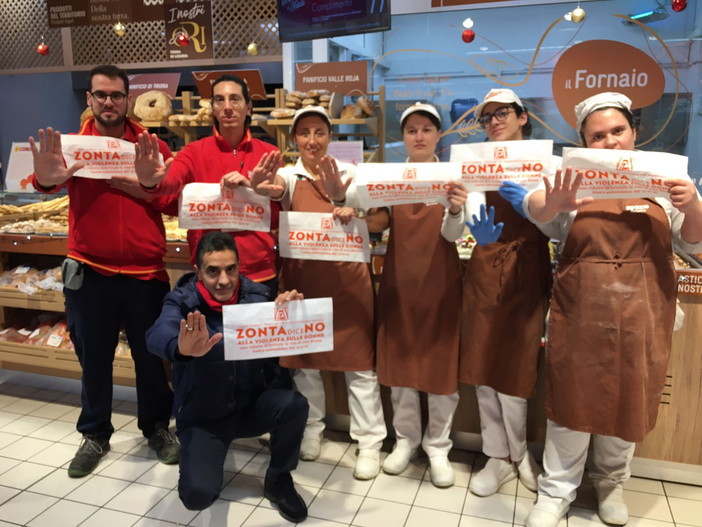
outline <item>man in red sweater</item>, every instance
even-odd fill
[[[138,409],[138,426],[161,461],[168,464],[178,463],[180,445],[168,428],[173,398],[162,360],[147,351],[145,332],[159,316],[164,295],[169,291],[169,278],[164,266],[165,233],[160,214],[143,198],[148,197],[134,178],[116,176],[109,180],[74,177],[75,172],[85,165],[79,163],[66,169],[62,152],[60,132],[48,128],[39,132],[39,143],[30,137],[34,161],[33,186],[41,192],[52,193],[67,188],[70,198],[69,213],[68,256],[62,267],[70,336],[82,368],[81,413],[76,427],[85,437],[68,469],[68,476],[81,477],[91,473],[110,448],[109,441],[114,429],[111,423],[112,393],[112,365],[120,329],[124,326],[135,365]],[[114,66],[104,64],[90,71],[90,90],[87,94],[87,103],[95,114],[83,122],[79,134],[112,137],[134,142],[145,128],[126,117],[129,104],[127,73]],[[164,142],[158,142],[158,150],[166,159],[173,156]]]
[[[153,196],[170,196],[169,212],[174,212],[173,208],[184,186],[189,183],[220,183],[223,187],[234,188],[241,186],[250,187],[249,178],[253,171],[276,172],[280,165],[280,153],[276,147],[253,137],[249,129],[251,104],[247,85],[241,78],[225,74],[216,79],[212,86],[212,103],[214,122],[214,135],[190,143],[172,160],[161,163],[158,157],[158,139],[154,134],[142,133],[139,137],[135,166],[140,183]],[[240,256],[240,273],[246,277],[269,287],[272,301],[277,294],[275,258],[275,241],[269,233],[250,231],[236,231],[231,233],[235,240]],[[198,241],[208,231],[191,229],[187,234],[191,256],[194,258]],[[271,228],[277,228],[280,205],[274,201],[271,205]]]

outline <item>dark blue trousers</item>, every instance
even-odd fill
[[[223,467],[230,444],[235,438],[254,437],[270,431],[270,462],[266,475],[267,480],[274,481],[282,474],[291,471],[297,467],[300,445],[308,414],[308,402],[302,395],[292,390],[268,389],[260,395],[254,403],[227,418],[196,424],[177,422],[178,435],[181,445],[180,462],[179,495],[185,507],[191,510],[202,510],[208,508],[219,496],[223,483]]]
[[[146,346],[145,333],[158,317],[162,307],[163,298],[169,290],[169,284],[158,280],[141,280],[122,275],[106,276],[99,274],[86,265],[82,285],[78,290],[64,289],[69,330],[76,354],[82,367],[81,413],[78,420],[77,430],[84,435],[108,439],[114,431],[111,420],[113,386],[112,379],[112,368],[120,327],[124,326],[135,365],[139,428],[147,438],[158,425],[167,424],[171,415],[173,394],[169,386],[162,359],[150,353]]]

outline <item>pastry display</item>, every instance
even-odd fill
[[[164,121],[173,113],[172,104],[168,95],[164,92],[157,90],[153,90],[140,94],[136,99],[134,107],[134,113],[136,117],[143,121]]]
[[[173,216],[169,216],[163,215],[163,221],[165,229],[166,236],[166,240],[171,241],[187,241],[187,234],[188,230],[186,229],[179,228],[178,221],[178,217]]]
[[[376,107],[373,101],[369,98],[365,96],[362,96],[357,99],[357,104],[361,109],[365,115],[365,116],[372,117],[375,115]]]

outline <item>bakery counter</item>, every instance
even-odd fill
[[[164,260],[167,263],[174,263],[187,264],[190,268],[190,254],[188,244],[185,242],[168,241],[166,253]]]
[[[9,287],[0,287],[0,306],[24,309],[29,309],[45,311],[62,312],[65,310],[64,297],[62,293],[57,291],[37,291],[32,294],[28,294],[23,292],[18,289]]]
[[[67,237],[64,235],[52,234],[0,234],[0,252],[64,256],[68,253],[67,242]],[[190,263],[190,256],[187,242],[175,241],[168,241],[166,253],[164,260],[168,263]]]
[[[702,354],[697,346],[702,338],[702,270],[680,269],[678,273],[678,299],[686,317],[682,328],[674,333],[666,386],[661,399],[656,427],[651,431],[643,442],[637,445],[634,462],[632,468],[635,475],[702,485],[702,421],[699,417],[702,413]],[[475,389],[471,386],[461,384],[459,405],[454,417],[453,430],[457,446],[480,450],[480,424]],[[540,355],[539,376],[535,395],[529,400],[528,421],[528,439],[537,453],[542,447],[545,439],[546,419],[544,406],[545,398],[545,385],[542,348]],[[344,427],[348,413],[345,384],[343,374],[335,372],[324,372],[327,397],[327,409],[333,426],[339,416],[343,417],[338,420]],[[388,389],[382,386],[383,402],[388,429],[392,430],[392,410]],[[382,272],[382,257],[373,256],[373,273]],[[425,401],[422,397],[422,404],[425,409]]]
[[[50,346],[42,346],[0,341],[0,367],[15,370],[33,373],[79,379],[81,375],[81,368],[73,350],[66,349]],[[113,379],[116,384],[128,386],[135,386],[135,375],[133,363],[130,356],[121,356],[116,354],[113,363]]]
[[[74,378],[80,378],[80,366],[72,350],[61,347],[57,342],[49,340],[47,345],[35,345],[24,342],[14,342],[0,339],[0,367],[28,372]],[[25,266],[40,269],[50,269],[58,267],[68,250],[66,236],[55,234],[0,234],[1,271]],[[28,293],[15,287],[0,287],[0,322],[3,326],[12,327],[26,315],[64,312],[64,297],[60,291],[45,291],[39,290]],[[187,242],[167,242],[167,251],[164,259],[171,281],[171,287],[184,274],[191,271],[190,256]],[[133,363],[128,354],[116,354],[114,364],[114,383],[135,386],[135,375]]]
[[[65,256],[67,252],[67,239],[65,235],[54,235],[48,234],[44,235],[36,234],[0,234],[0,252],[7,253],[19,253],[49,255]]]
[[[701,338],[700,331],[702,327],[702,270],[680,269],[678,273],[678,298],[685,317],[682,328],[674,333],[666,384],[661,400],[656,426],[641,444],[637,445],[635,456],[639,458],[648,458],[694,465],[702,465],[702,381],[702,355],[698,347]],[[698,468],[700,480],[696,484],[702,484],[702,470]]]

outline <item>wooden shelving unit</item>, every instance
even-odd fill
[[[8,369],[72,378],[80,378],[80,366],[73,350],[52,347],[0,341],[0,367]],[[27,254],[27,263],[35,258],[50,259],[55,256],[56,266],[67,253],[67,240],[66,236],[25,234],[1,234],[0,239],[0,252],[3,256],[0,266],[4,270],[9,255],[13,254],[16,262],[18,258],[17,254]],[[63,293],[53,291],[40,291],[30,295],[13,288],[0,287],[0,320],[4,320],[4,308],[26,309],[55,312],[64,312],[65,308]],[[168,242],[165,260],[172,284],[183,274],[192,270],[187,242]],[[128,356],[115,355],[113,366],[113,379],[116,384],[131,386],[135,386],[135,374],[133,360]]]
[[[24,309],[31,309],[45,311],[63,312],[65,309],[64,297],[61,292],[53,291],[37,291],[35,294],[29,295],[13,288],[0,287],[0,306]]]
[[[382,162],[384,158],[385,130],[384,121],[385,87],[381,86],[376,92],[369,92],[368,96],[374,99],[377,115],[373,117],[354,119],[331,119],[332,125],[336,128],[334,132],[336,137],[377,138],[378,148],[364,152],[364,161],[369,162]],[[210,129],[213,123],[211,117],[204,120],[175,123],[171,120],[157,121],[141,121],[142,125],[149,128],[165,128],[183,140],[185,145],[200,138],[211,134]],[[251,123],[251,128],[259,128],[276,140],[277,144],[287,161],[297,159],[297,151],[290,146],[289,131],[292,124],[292,119],[254,119]],[[175,113],[189,116],[197,114],[201,97],[190,91],[186,91],[174,99],[176,105],[180,104],[180,109],[176,106]],[[280,88],[273,94],[267,94],[267,105],[254,107],[253,113],[266,116],[276,107],[285,107],[286,90]],[[354,126],[354,131],[339,131],[338,126]]]
[[[334,128],[334,137],[348,137],[361,138],[372,137],[377,138],[378,148],[364,152],[364,162],[382,162],[384,158],[385,130],[383,113],[385,104],[385,87],[381,86],[377,92],[369,92],[368,96],[373,98],[376,106],[376,117],[353,119],[344,119],[332,118],[331,123]],[[267,126],[276,131],[276,140],[285,160],[294,161],[298,156],[297,151],[291,146],[290,135],[290,128],[292,124],[292,118],[288,119],[271,119],[267,121]],[[280,107],[284,107],[287,91],[279,88],[276,92],[276,104]],[[358,127],[353,131],[340,131],[336,128],[342,125]]]
[[[81,368],[73,350],[44,346],[40,346],[0,341],[0,364],[2,368],[78,379],[81,373]],[[115,384],[130,386],[135,386],[135,374],[133,362],[130,357],[116,355],[113,364],[113,379]]]
[[[183,140],[186,145],[191,142],[196,140],[201,137],[210,135],[213,122],[212,117],[191,122],[175,123],[171,120],[157,121],[139,121],[144,126],[150,128],[165,128]],[[174,114],[191,116],[197,114],[201,97],[189,91],[184,91],[181,96],[175,97],[174,101],[180,104],[180,108],[175,109]],[[270,126],[267,119],[258,119],[251,122],[251,128],[259,127],[272,137],[276,139],[276,129]],[[269,114],[275,107],[276,94],[268,94],[266,106],[254,108],[254,113],[265,115]]]

